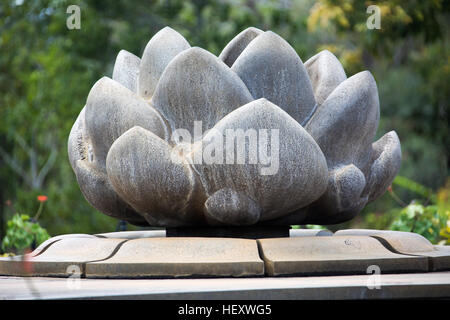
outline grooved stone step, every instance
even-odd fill
[[[84,264],[89,261],[96,261],[108,258],[120,244],[127,240],[119,239],[110,239],[78,237],[68,237],[56,241],[50,244],[46,250],[39,254],[34,256],[30,254],[23,256],[18,256],[11,258],[0,258],[0,275],[26,276],[30,275],[37,276],[53,276],[68,277],[74,272],[79,272],[83,273]]]
[[[389,249],[394,252],[404,254],[428,257],[431,262],[429,271],[439,271],[450,270],[450,246],[433,246],[427,239],[420,235],[415,233],[409,232],[382,230],[358,229],[350,229],[348,230],[341,230],[335,233],[335,235],[353,235],[370,236],[378,239]]]
[[[397,254],[389,251],[376,239],[365,236],[334,236],[332,237],[304,237],[269,239],[262,239],[258,241],[266,269],[266,274],[270,276],[289,275],[319,275],[358,274],[367,274],[369,266],[374,265],[380,268],[381,273],[414,272],[428,272],[428,262],[426,257],[409,256]]]
[[[256,240],[226,238],[202,238],[189,237],[185,238],[153,238],[129,240],[122,245],[115,255],[106,260],[86,264],[86,278],[136,278],[159,277],[175,277],[206,276],[225,277],[260,276],[264,275],[264,263],[259,257],[257,244]]]

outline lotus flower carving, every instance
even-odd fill
[[[334,224],[351,219],[368,203],[383,194],[399,171],[401,160],[400,141],[393,130],[374,142],[379,120],[379,102],[376,82],[369,71],[363,71],[348,78],[338,59],[330,51],[322,51],[303,63],[290,44],[273,32],[250,28],[241,32],[226,46],[218,57],[203,49],[191,46],[185,38],[167,26],[152,37],[140,58],[124,50],[119,51],[111,78],[103,77],[94,84],[69,136],[68,147],[69,159],[82,192],[89,203],[104,214],[136,224],[166,227],[240,225]]]

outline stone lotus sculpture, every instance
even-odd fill
[[[322,51],[303,63],[292,47],[276,33],[249,28],[240,33],[226,46],[218,57],[200,48],[193,47],[177,32],[167,27],[157,33],[148,43],[141,58],[123,50],[118,54],[111,79],[104,77],[93,86],[70,134],[68,145],[69,158],[82,192],[91,205],[107,215],[128,221],[133,224],[172,227],[204,225],[282,225],[312,223],[333,224],[351,219],[368,203],[383,194],[398,172],[401,161],[400,142],[394,130],[373,143],[379,120],[379,103],[376,83],[370,72],[365,71],[348,78],[337,58],[328,51]],[[268,154],[277,155],[276,170],[268,174],[263,172],[269,166],[261,161],[229,164],[219,161],[207,163],[195,160],[211,149],[223,151],[228,156],[238,154],[238,143],[220,145],[214,138],[231,130],[259,130],[277,143],[267,147]],[[173,135],[180,127],[195,139],[189,142],[174,139]],[[178,152],[180,146],[189,146],[188,152]]]

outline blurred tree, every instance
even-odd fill
[[[15,208],[24,213],[36,211],[34,199],[37,194],[44,193],[49,195],[48,209],[42,221],[51,234],[73,232],[75,225],[78,230],[94,231],[98,225],[104,224],[108,218],[94,212],[82,197],[76,184],[67,159],[67,138],[71,127],[70,118],[74,119],[84,104],[86,94],[93,83],[102,73],[106,65],[102,58],[102,51],[107,51],[111,46],[108,40],[109,28],[105,22],[95,20],[95,12],[88,10],[83,11],[83,28],[78,31],[69,31],[66,26],[66,5],[60,1],[4,1],[0,6],[0,25],[2,26],[0,44],[2,54],[0,58],[0,106],[0,158],[3,164],[0,170],[0,175],[7,199],[12,199],[15,203]],[[81,8],[86,4],[80,3]]]

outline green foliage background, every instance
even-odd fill
[[[39,222],[52,235],[67,233],[89,233],[113,231],[118,222],[94,210],[82,196],[67,158],[67,139],[72,125],[85,102],[91,86],[103,75],[111,76],[114,59],[121,48],[140,56],[147,42],[158,30],[168,25],[180,32],[194,46],[200,46],[218,55],[227,42],[246,27],[253,26],[278,33],[294,47],[303,61],[325,48],[336,54],[343,64],[348,76],[367,69],[372,72],[378,84],[381,108],[381,119],[378,136],[395,128],[402,142],[403,162],[400,175],[417,182],[434,192],[443,187],[449,174],[450,163],[449,94],[450,74],[449,59],[449,3],[442,1],[402,1],[398,0],[378,1],[336,0],[332,1],[290,0],[279,1],[257,0],[155,0],[151,1],[129,0],[3,0],[0,4],[0,235],[5,236],[5,224],[16,212],[33,214],[39,205],[35,198],[39,193],[50,197]],[[394,207],[401,211],[401,206],[388,194],[369,205],[358,218],[344,226],[373,226],[376,221],[380,228],[392,223],[389,213]],[[381,30],[369,30],[366,26],[366,7],[376,3],[381,9]],[[81,8],[81,30],[70,30],[66,27],[67,7],[73,3]],[[397,195],[406,205],[419,195],[400,184],[394,186]]]

